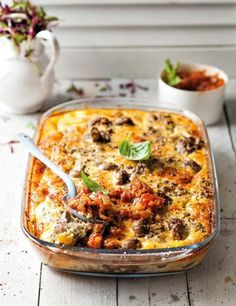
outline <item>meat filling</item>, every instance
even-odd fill
[[[129,117],[124,116],[119,118],[115,121],[116,126],[117,125],[126,125],[133,126],[134,124],[133,120]]]
[[[100,130],[96,127],[93,127],[90,132],[91,137],[93,141],[93,142],[98,143],[107,143],[111,141],[111,138],[109,132],[106,132],[102,130]]]

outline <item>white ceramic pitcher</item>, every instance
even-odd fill
[[[30,48],[34,50],[29,57],[25,57],[25,49],[26,47],[24,43],[21,44],[20,48],[16,48],[13,42],[5,37],[0,37],[0,109],[8,112],[21,114],[26,113],[31,113],[41,109],[45,100],[51,92],[55,80],[54,75],[54,67],[59,55],[59,46],[58,42],[51,32],[45,30],[38,33],[36,37],[32,40]],[[50,59],[45,52],[43,41],[47,41],[51,48]]]

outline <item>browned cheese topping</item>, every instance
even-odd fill
[[[97,223],[93,224],[85,223],[79,220],[66,211],[62,203],[62,197],[67,191],[62,181],[39,161],[34,160],[31,167],[29,176],[30,182],[28,189],[29,197],[28,226],[30,231],[37,237],[43,240],[60,244],[83,246],[91,248],[126,249],[147,249],[183,246],[201,241],[211,234],[212,228],[211,224],[214,201],[206,147],[202,133],[194,122],[180,114],[168,112],[150,112],[138,110],[118,109],[89,109],[62,112],[53,114],[41,122],[37,143],[41,149],[49,158],[72,178],[78,190],[78,196],[68,203],[75,209],[87,215],[107,222],[106,225]],[[151,141],[151,156],[146,160],[130,160],[120,154],[118,149],[119,145],[127,136],[132,143]],[[81,177],[82,171],[91,179],[107,190],[107,194],[101,191],[92,192],[84,183]]]

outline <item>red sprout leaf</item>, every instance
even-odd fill
[[[135,95],[137,91],[137,89],[143,90],[144,91],[148,91],[148,87],[143,86],[133,81],[132,81],[125,83],[121,83],[120,85],[120,89],[123,90],[128,90],[131,95]]]
[[[0,145],[5,146],[9,146],[10,150],[10,151],[13,155],[14,151],[13,145],[15,144],[18,144],[20,142],[17,140],[10,140],[10,141],[3,143],[0,144]]]
[[[14,44],[18,47],[20,47],[20,44],[24,41],[30,42],[39,32],[43,30],[50,29],[53,21],[57,21],[59,19],[57,17],[49,16],[48,17],[43,7],[38,7],[34,5],[29,1],[19,0],[13,0],[12,5],[5,5],[0,2],[0,36],[4,36],[8,38],[13,40]],[[27,50],[25,56],[28,56],[32,53]],[[26,45],[29,46],[29,44]]]

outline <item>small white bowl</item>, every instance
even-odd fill
[[[218,88],[212,90],[202,91],[190,91],[176,88],[169,85],[163,81],[162,77],[164,72],[162,71],[159,77],[158,82],[159,89],[158,93],[160,102],[168,103],[173,105],[179,108],[186,109],[191,111],[200,117],[208,125],[212,124],[218,121],[221,117],[225,94],[225,89],[228,82],[228,76],[221,70],[215,67],[202,64],[181,64],[180,69],[205,70],[207,74],[211,75],[218,74],[218,76],[224,80],[224,85]]]

